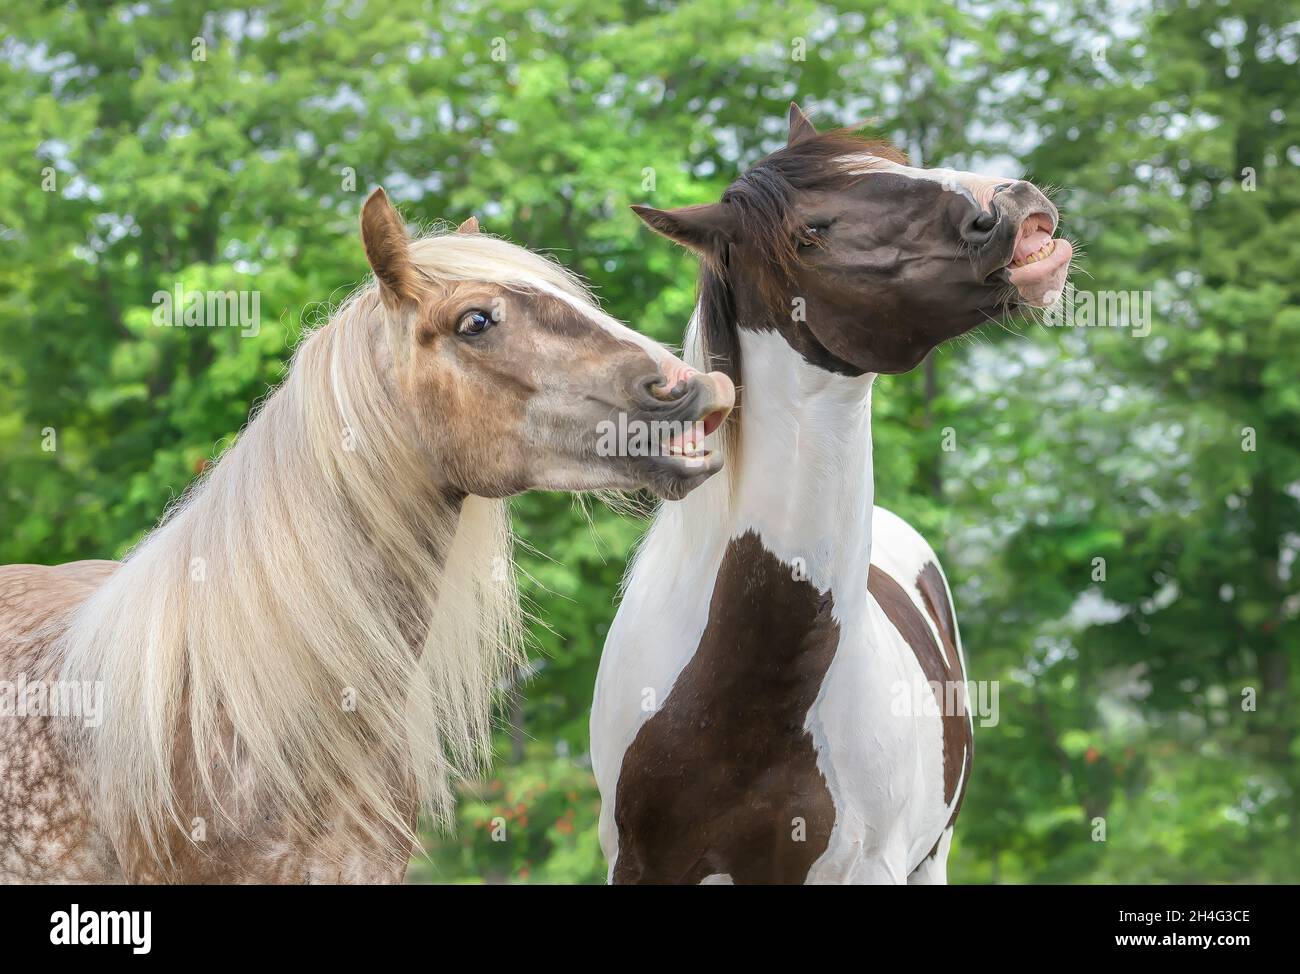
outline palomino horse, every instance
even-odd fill
[[[626,580],[624,599],[605,644],[591,720],[593,763],[603,799],[600,836],[614,883],[944,882],[952,829],[972,767],[972,728],[963,697],[965,669],[949,589],[931,547],[899,517],[874,506],[870,400],[875,374],[910,371],[936,346],[1021,304],[1047,306],[1060,297],[1072,253],[1069,243],[1052,239],[1058,212],[1029,182],[910,167],[895,150],[841,133],[819,134],[792,105],[789,143],[745,172],[716,203],[670,211],[636,208],[649,226],[701,255],[700,297],[687,340],[696,357],[730,373],[743,399],[719,436],[728,471],[680,504],[661,508]]]
[[[413,847],[417,811],[447,816],[450,780],[487,756],[492,691],[515,658],[519,625],[505,497],[527,489],[645,488],[677,498],[711,476],[720,462],[661,451],[640,458],[598,454],[598,427],[619,418],[672,425],[725,417],[735,393],[727,376],[699,374],[661,347],[602,314],[578,280],[545,258],[487,235],[465,232],[412,240],[381,190],[362,209],[362,238],[376,279],[299,346],[285,384],[269,398],[226,455],[125,561],[0,568],[0,680],[24,699],[0,723],[0,880],[15,881],[333,882],[401,880]],[[74,713],[86,687],[103,694],[102,711]]]

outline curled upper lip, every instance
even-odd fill
[[[710,373],[700,378],[705,385],[701,397],[704,401],[697,404],[693,412],[693,417],[682,422],[683,428],[678,435],[671,435],[664,441],[664,445],[672,455],[700,458],[711,455],[712,451],[702,446],[704,440],[721,426],[734,406],[735,390],[731,381],[724,373]]]
[[[681,423],[682,429],[664,439],[661,444],[672,455],[683,455],[689,457],[707,456],[712,451],[702,445],[704,440],[720,426],[726,417],[728,410],[721,408],[708,411],[700,418]]]

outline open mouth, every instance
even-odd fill
[[[666,456],[686,458],[694,460],[704,460],[713,456],[713,450],[704,446],[704,440],[720,426],[726,417],[729,409],[716,409],[706,414],[702,419],[686,424],[684,429],[664,441],[662,454]]]
[[[651,473],[649,486],[652,491],[664,499],[675,500],[681,498],[721,469],[724,461],[720,453],[704,444],[705,438],[719,428],[730,410],[730,406],[711,409],[698,419],[674,424],[671,433],[658,440],[653,453],[642,461],[646,470]]]
[[[1046,214],[1038,213],[1027,217],[1019,229],[1011,261],[1008,266],[1009,280],[1018,290],[1020,303],[1041,307],[1047,307],[1058,301],[1064,287],[1073,250],[1068,240],[1051,236],[1054,230],[1053,221]]]
[[[660,497],[671,500],[680,499],[721,469],[724,461],[720,452],[705,445],[705,440],[721,428],[735,404],[735,389],[730,379],[722,372],[712,372],[705,375],[695,375],[692,380],[699,385],[698,392],[674,419],[642,419],[637,422],[648,424],[651,436],[632,453],[646,486]]]

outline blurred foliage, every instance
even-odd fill
[[[415,223],[478,215],[488,230],[554,254],[589,278],[610,311],[662,341],[678,341],[694,301],[694,261],[640,229],[626,204],[678,205],[712,200],[745,165],[782,143],[786,104],[795,97],[824,124],[866,122],[924,164],[1020,172],[1056,188],[1067,231],[1086,251],[1078,287],[1152,293],[1152,329],[989,328],[936,354],[918,373],[881,380],[875,393],[877,499],[916,523],[946,559],[974,678],[1000,681],[1000,723],[977,729],[977,760],[949,871],[955,881],[1068,882],[1278,881],[1300,875],[1300,745],[1294,701],[1300,654],[1295,558],[1300,546],[1300,151],[1299,14],[1295,0],[849,2],[502,0],[490,7],[419,0],[227,3],[214,12],[195,0],[32,2],[0,14],[0,563],[122,556],[277,381],[297,336],[364,276],[355,216],[366,191],[383,183]],[[521,706],[504,708],[496,777],[464,784],[459,829],[413,863],[413,880],[595,882],[605,875],[595,834],[598,799],[584,761],[591,686],[624,564],[644,522],[540,493],[515,503],[537,661]],[[261,330],[153,328],[151,294],[176,287],[260,291]]]

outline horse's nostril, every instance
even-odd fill
[[[687,392],[689,388],[689,381],[686,377],[679,379],[675,385],[668,389],[658,377],[647,382],[646,389],[655,399],[670,402],[681,399]]]
[[[994,229],[998,222],[998,217],[996,213],[991,211],[982,211],[975,219],[972,224],[973,229],[984,234]]]

